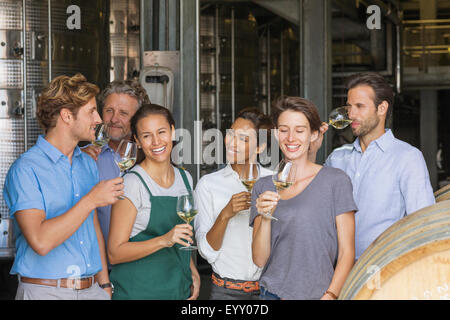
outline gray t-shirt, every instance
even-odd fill
[[[357,207],[353,199],[352,186],[350,179],[342,170],[328,167],[323,167],[305,189],[295,197],[288,200],[280,200],[273,215],[280,220],[271,223],[271,251],[270,256],[262,272],[260,284],[269,291],[284,299],[320,299],[328,288],[332,279],[338,255],[338,243],[336,225],[336,216],[349,211],[357,211]],[[256,200],[260,194],[266,191],[276,191],[272,181],[272,177],[268,176],[260,179],[255,183],[252,194],[252,203],[250,219],[250,226],[253,226],[254,220],[257,215]]]
[[[129,173],[124,176],[124,197],[128,198],[133,204],[137,210],[137,215],[130,234],[130,238],[145,230],[148,224],[150,217],[151,207],[150,196],[147,190],[138,177],[134,174]],[[177,197],[178,195],[188,193],[182,177],[178,169],[172,166],[175,173],[175,179],[173,184],[168,188],[161,187],[152,179],[140,165],[136,165],[131,171],[135,171],[140,174],[143,179],[146,183],[153,196],[170,196]],[[187,177],[192,190],[193,181],[189,172],[185,171]]]

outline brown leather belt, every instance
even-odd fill
[[[214,284],[220,287],[224,287],[230,289],[236,290],[240,290],[246,292],[251,292],[258,291],[260,290],[259,283],[258,281],[238,281],[230,279],[224,279],[222,278],[218,275],[214,273],[212,275],[212,280]]]
[[[81,290],[89,288],[93,285],[94,281],[94,276],[87,278],[78,278],[48,279],[40,279],[34,278],[20,277],[20,281],[24,283],[28,283],[32,284],[49,286],[54,287],[58,287],[58,281],[60,282],[59,287],[64,288],[69,288],[79,290]]]

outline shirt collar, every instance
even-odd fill
[[[230,164],[228,163],[224,169],[223,168],[223,173],[224,177],[230,176],[231,175],[235,173],[235,172],[232,168]]]
[[[43,135],[39,135],[36,144],[37,148],[38,147],[56,164],[61,157],[65,157],[65,155],[59,150],[49,142],[45,139]],[[78,157],[82,154],[80,153],[82,152],[78,146],[76,146],[73,153],[73,157]]]
[[[107,150],[111,150],[109,151],[114,152],[114,150],[108,145],[110,144],[107,144],[103,146],[100,153],[103,153],[107,151]]]
[[[384,152],[387,150],[394,140],[394,136],[391,130],[392,129],[385,129],[385,133],[373,142]],[[362,151],[360,144],[360,142],[359,137],[354,141],[353,145],[354,149],[361,153]]]
[[[379,148],[384,152],[386,151],[393,142],[394,140],[394,136],[391,130],[390,129],[386,129],[384,134],[376,140],[375,141]]]
[[[227,163],[226,167],[224,168],[222,172],[224,177],[226,177],[234,174],[234,175],[238,176],[238,173],[233,170],[231,166],[231,164]],[[259,173],[261,174],[261,170],[263,170],[263,168],[259,163],[257,164]]]

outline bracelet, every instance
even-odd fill
[[[338,299],[338,297],[332,292],[328,290],[324,293],[327,294],[328,294],[334,299]]]

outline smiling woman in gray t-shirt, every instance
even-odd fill
[[[328,288],[332,279],[338,256],[338,241],[335,217],[347,212],[357,210],[352,195],[352,185],[348,176],[342,170],[326,167],[322,167],[315,177],[301,193],[288,200],[280,200],[273,214],[279,220],[271,223],[271,254],[263,270],[260,281],[260,285],[284,299],[320,299]],[[258,196],[267,190],[277,192],[270,176],[261,179],[255,184],[252,195],[251,222],[258,214],[255,206]]]
[[[263,269],[260,281],[261,299],[336,299],[354,263],[354,214],[357,210],[353,197],[351,180],[342,170],[322,167],[308,160],[309,144],[316,139],[321,122],[316,107],[310,101],[296,97],[283,97],[274,104],[273,116],[277,129],[278,142],[285,158],[296,166],[295,182],[291,187],[277,193],[271,177],[261,178],[254,186],[252,193],[252,201],[250,224],[253,228],[252,254],[254,263]],[[258,214],[269,212],[279,220],[275,221]]]

